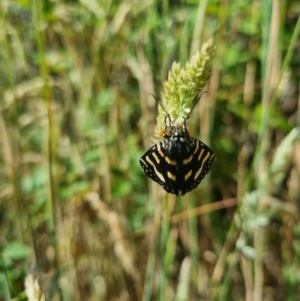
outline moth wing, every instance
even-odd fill
[[[191,138],[191,150],[188,156],[184,158],[182,163],[183,169],[183,174],[181,190],[183,195],[193,189],[197,187],[205,176],[210,170],[213,162],[215,158],[213,151],[209,147],[199,140],[195,138]]]
[[[139,162],[142,168],[146,175],[154,181],[161,185],[167,192],[172,193],[177,195],[179,194],[178,187],[175,175],[176,175],[176,170],[177,162],[171,160],[166,156],[166,152],[165,150],[163,141],[159,141],[146,152],[141,158]]]

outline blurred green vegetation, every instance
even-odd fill
[[[300,6],[297,0],[225,1],[216,0],[160,1],[134,1],[86,0],[76,1],[2,0],[0,4],[0,294],[0,300],[36,300],[43,293],[47,300],[214,300],[251,301],[272,300],[285,301],[300,300],[300,236],[299,213],[300,191],[299,122]],[[153,143],[157,105],[149,92],[160,97],[162,85],[174,60],[184,65],[208,39],[213,39],[216,47],[210,83],[187,124],[192,135],[202,140],[215,151],[217,158],[211,172],[197,188],[183,197],[175,198],[145,176],[138,163],[140,157]]]

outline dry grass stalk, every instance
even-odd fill
[[[121,264],[126,273],[131,276],[135,284],[140,288],[142,283],[139,271],[137,265],[136,253],[133,248],[134,244],[129,239],[130,235],[125,220],[117,213],[113,211],[101,200],[96,192],[91,192],[86,195],[85,198],[92,208],[96,212],[98,217],[104,221],[109,226],[110,232],[109,232],[114,243],[114,249],[115,253]]]

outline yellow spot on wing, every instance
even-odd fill
[[[168,164],[176,166],[177,162],[176,164],[176,161],[170,159],[169,157],[165,156],[165,155],[161,149],[161,145],[159,143],[157,146],[157,150],[161,156],[161,157],[165,158],[165,159]]]
[[[188,159],[184,159],[183,162],[184,166],[185,165],[191,162],[194,156],[198,151],[199,147],[199,141],[196,141],[196,147],[193,153]]]
[[[172,160],[167,157],[165,157],[166,162],[171,165],[175,165],[174,166],[176,165],[176,161]]]
[[[175,177],[172,173],[168,172],[167,171],[167,176],[171,179],[176,182],[176,175]]]
[[[165,180],[162,174],[159,172],[158,171],[156,168],[155,164],[153,163],[149,157],[148,155],[146,158],[146,160],[153,168],[155,172],[159,179],[163,182],[165,182]]]
[[[161,156],[162,157],[164,158],[165,156],[161,149],[161,145],[159,142],[157,145],[157,150]]]
[[[185,178],[184,176],[185,181],[191,176],[192,172],[192,170],[190,170],[185,176]]]
[[[159,165],[160,161],[157,155],[155,154],[157,153],[152,153],[153,156],[155,160]]]
[[[200,152],[199,157],[198,155],[198,160],[199,162],[204,152],[204,150],[203,148]]]
[[[197,172],[196,173],[194,177],[194,180],[198,178],[201,173],[203,169],[203,165],[204,166],[206,162],[209,158],[209,157],[212,155],[208,152],[206,156],[203,158],[201,166]],[[200,160],[201,156],[199,154],[198,160]]]
[[[191,155],[188,159],[184,159],[183,162],[184,165],[190,163],[193,157],[193,155]]]

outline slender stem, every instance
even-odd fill
[[[45,44],[44,37],[42,33],[41,24],[44,22],[42,6],[42,2],[37,0],[33,0],[32,9],[35,32],[35,38],[37,43],[39,58],[39,62],[40,72],[44,82],[43,91],[43,97],[48,114],[47,150],[46,154],[48,174],[48,208],[50,213],[49,216],[49,225],[52,237],[52,241],[55,252],[54,260],[56,268],[56,276],[55,280],[57,284],[60,277],[60,270],[58,258],[59,251],[58,240],[58,206],[55,194],[55,180],[53,168],[55,164],[54,155],[55,138],[54,131],[54,122],[52,96],[48,81],[48,76],[49,74],[45,58]],[[58,285],[58,288],[60,295],[62,301],[63,299],[62,291]]]

